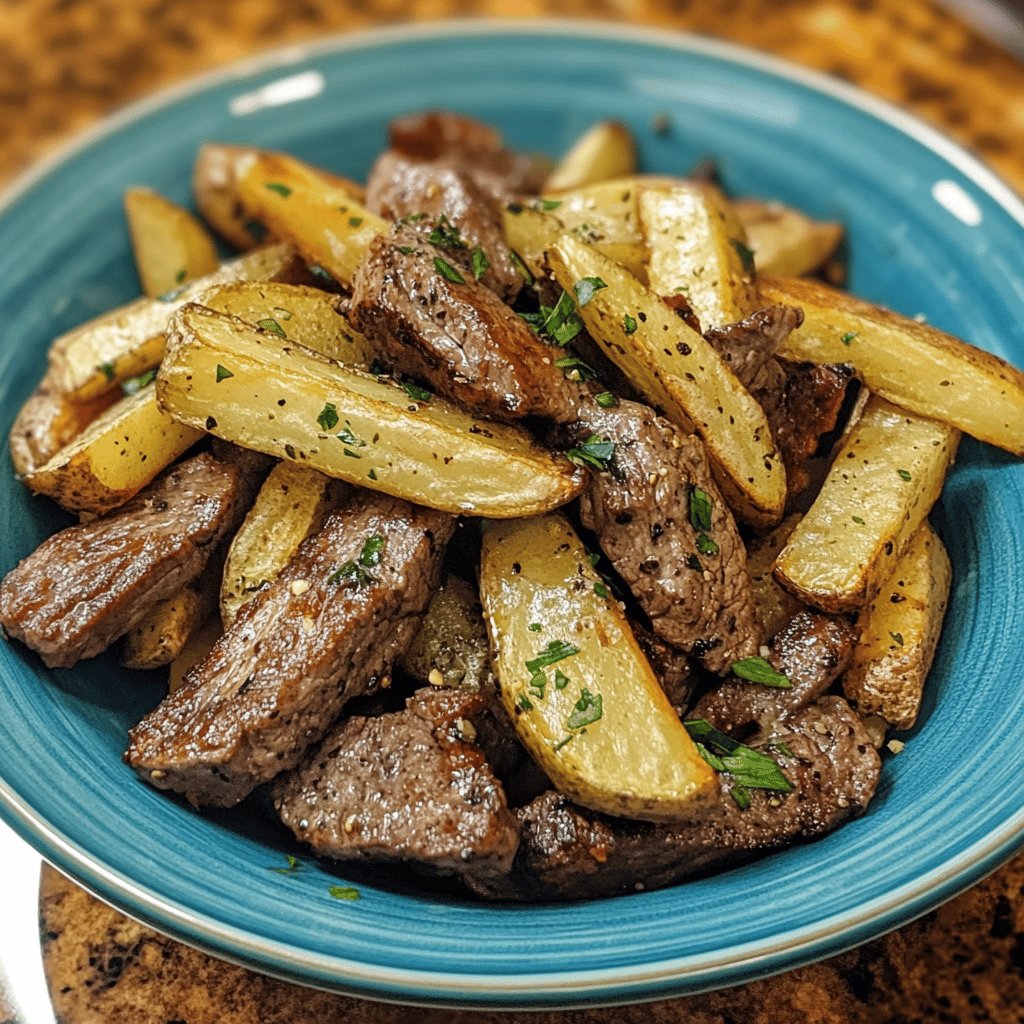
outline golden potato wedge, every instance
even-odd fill
[[[246,208],[239,194],[238,182],[257,158],[267,155],[287,163],[294,174],[335,187],[342,188],[357,200],[362,201],[363,188],[353,181],[305,164],[285,154],[261,150],[253,147],[208,142],[200,148],[193,171],[193,192],[197,206],[205,219],[218,233],[238,249],[245,250],[270,240],[267,230]]]
[[[258,280],[301,282],[309,279],[308,271],[292,246],[279,244],[252,252],[223,265],[214,272],[161,299],[140,299],[86,323],[55,340],[49,350],[50,372],[55,387],[73,401],[85,403],[117,389],[122,382],[155,367],[163,357],[165,328],[172,314],[187,302],[193,301],[212,286],[233,281]]]
[[[781,276],[799,277],[816,271],[829,259],[841,243],[844,233],[842,225],[836,222],[815,221],[797,210],[775,202],[766,202],[755,199],[732,200],[732,207],[745,232],[748,247],[753,254],[758,272]]]
[[[248,448],[289,459],[334,477],[448,512],[503,518],[542,513],[569,501],[582,490],[582,475],[564,458],[541,448],[519,428],[479,420],[436,397],[413,396],[400,385],[338,364],[298,344],[234,318],[192,304],[177,312],[168,329],[168,351],[157,378],[159,402],[175,419]]]
[[[163,601],[154,607],[146,617],[125,636],[121,664],[130,669],[149,670],[170,664],[179,656],[192,634],[205,618],[204,600],[194,587],[186,587],[174,596]]]
[[[608,599],[604,583],[591,565],[587,551],[564,516],[556,515],[485,525],[480,573],[480,589],[503,701],[523,744],[560,791],[583,805],[605,813],[651,820],[667,820],[692,815],[704,796],[716,791],[713,775],[669,703],[616,601]]]
[[[572,295],[575,283],[589,277],[599,278],[605,283],[579,311],[590,335],[640,392],[682,428],[696,431],[705,443],[717,481],[730,507],[745,521],[760,527],[773,525],[782,517],[786,496],[785,468],[776,447],[763,409],[743,387],[712,346],[679,318],[675,311],[620,266],[574,237],[564,235],[549,252],[549,261],[558,283]]]
[[[820,494],[793,532],[775,564],[774,575],[782,585],[810,605],[829,612],[855,611],[871,601],[897,564],[940,493],[948,469],[955,457],[960,435],[956,429],[933,420],[924,419],[873,396],[837,454]]]
[[[626,125],[613,121],[603,121],[595,124],[577,140],[552,171],[544,186],[545,192],[555,192],[573,189],[633,174],[636,170],[636,148],[632,134]]]
[[[477,588],[466,580],[451,575],[432,598],[420,628],[411,645],[399,659],[399,666],[412,676],[431,685],[475,691],[493,686],[488,636]]]
[[[914,535],[905,552],[875,598],[860,611],[857,621],[860,638],[843,678],[844,695],[862,715],[879,715],[895,729],[905,730],[913,727],[919,711],[926,679],[933,660],[947,606],[951,583],[951,566],[945,547],[928,523],[924,522]]]
[[[152,383],[133,394],[126,396],[99,416],[86,429],[42,466],[25,475],[24,482],[34,493],[45,494],[69,511],[99,514],[117,507],[132,497],[203,436],[201,431],[174,421],[157,404],[155,388]]]
[[[775,561],[802,517],[798,514],[790,514],[770,532],[753,537],[747,545],[747,568],[756,612],[763,627],[763,635],[770,639],[789,622],[791,618],[806,607],[802,602],[778,584],[772,573]]]
[[[168,692],[174,692],[184,684],[185,677],[192,667],[206,657],[223,634],[221,624],[217,616],[212,616],[197,630],[191,633],[181,651],[170,664],[168,678]]]
[[[340,297],[312,287],[271,282],[237,282],[211,288],[198,298],[204,307],[238,317],[252,324],[294,340],[319,353],[346,365],[366,369],[373,363],[376,354],[372,343],[352,327],[339,309]]]
[[[391,226],[365,208],[344,188],[310,177],[298,162],[275,154],[260,154],[239,180],[239,195],[245,207],[277,236],[293,244],[308,263],[318,265],[344,286],[350,285],[354,273],[373,238]]]
[[[15,472],[21,477],[38,469],[83,431],[91,422],[119,398],[114,392],[87,403],[73,403],[59,392],[47,375],[22,406],[12,426],[9,437],[10,450]]]
[[[322,474],[289,461],[282,461],[277,464],[264,482],[253,505],[231,543],[224,567],[220,596],[221,620],[225,628],[229,627],[239,611],[255,594],[273,581],[306,539],[319,530],[334,504],[336,481]]]
[[[803,325],[791,334],[779,352],[785,358],[822,363],[849,363],[873,392],[915,413],[945,422],[972,436],[1018,455],[1024,455],[1024,374],[1000,358],[930,326],[893,313],[815,281],[763,277],[761,283],[763,301],[802,307],[805,317]]]
[[[652,291],[663,296],[684,295],[704,329],[739,321],[759,307],[754,263],[744,230],[729,202],[714,185],[690,181],[663,188],[642,190],[638,200],[639,221],[649,251],[648,278]]]
[[[204,227],[186,210],[150,189],[132,188],[125,192],[124,206],[137,268],[144,294],[154,299],[177,288],[186,282],[213,273],[220,264],[213,241]]]

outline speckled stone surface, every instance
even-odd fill
[[[912,0],[595,0],[219,0],[2,0],[0,18],[0,182],[107,112],[147,92],[257,51],[354,27],[454,15],[590,16],[681,28],[726,37],[832,72],[911,108],[978,152],[1011,182],[1024,191],[1024,66],[933,4]],[[886,938],[821,964],[726,992],[632,1008],[539,1014],[524,1018],[538,1024],[941,1024],[1020,1024],[1024,1019],[1024,856],[939,911]],[[44,958],[56,1013],[61,1024],[397,1024],[401,1022],[491,1024],[523,1017],[383,1007],[296,988],[218,961],[164,938],[108,908],[50,869],[44,869],[40,910]],[[0,986],[0,1024],[14,1019]]]

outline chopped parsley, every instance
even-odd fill
[[[336,426],[339,421],[337,409],[334,403],[326,402],[317,419],[317,421],[322,430],[327,431],[331,430]]]
[[[564,290],[553,308],[541,304],[538,313],[520,314],[541,338],[546,338],[557,347],[564,347],[583,330],[583,323],[576,311],[576,305],[572,297]]]
[[[527,670],[533,675],[545,668],[574,655],[579,652],[579,648],[570,642],[563,640],[552,640],[536,657],[525,662]]]
[[[346,426],[342,431],[337,434],[337,438],[345,444],[354,447],[367,447],[367,442],[362,438],[353,432],[350,427]]]
[[[175,276],[175,281],[178,285],[185,281],[187,275],[186,268],[181,268],[183,269],[179,269]]]
[[[603,408],[610,408],[618,405],[618,399],[613,393],[606,391],[595,396],[595,400],[598,405]]]
[[[593,591],[595,595],[602,599],[608,599],[610,595],[608,588],[603,582],[599,581],[593,584]]]
[[[624,315],[623,322],[623,330],[626,335],[631,335],[637,331],[638,327],[638,320],[628,313]]]
[[[851,515],[851,520],[859,525],[866,525],[865,520],[861,517],[857,515]]]
[[[557,690],[561,690],[565,689],[569,682],[569,679],[560,669],[556,668],[554,672],[554,685]]]
[[[750,803],[749,789],[761,789],[779,792],[790,792],[793,787],[774,759],[740,743],[714,728],[705,719],[695,719],[684,722],[685,727],[693,740],[701,757],[716,771],[729,777],[734,783],[732,795],[741,809],[746,809]]]
[[[532,286],[534,283],[534,277],[520,255],[515,250],[511,249],[508,252],[508,256],[517,271],[524,280],[527,286]]]
[[[414,246],[398,246],[397,249],[398,252],[404,255],[409,255],[413,254],[416,250]]]
[[[359,890],[350,886],[333,885],[328,888],[328,893],[333,898],[348,901],[358,901],[361,897]]]
[[[378,478],[375,471],[372,467],[368,472],[367,476],[371,480],[376,481]]]
[[[758,656],[747,658],[734,662],[732,666],[732,671],[737,677],[757,684],[775,688],[786,689],[791,688],[792,684],[787,676],[775,670],[765,658]]]
[[[890,631],[889,635],[897,645],[901,647],[904,646],[904,639],[901,633],[895,632]]]
[[[732,244],[740,259],[744,272],[751,275],[755,273],[755,264],[753,251],[743,242],[737,239],[733,239]]]
[[[554,744],[552,749],[556,752],[560,750],[575,738],[576,733],[570,733]]]
[[[115,363],[107,361],[97,365],[96,369],[102,373],[108,382],[114,380],[115,376]]]
[[[699,553],[706,556],[712,556],[718,554],[719,550],[719,545],[705,533],[700,533],[696,539],[696,547]]]
[[[265,330],[275,334],[281,337],[287,337],[286,333],[277,320],[273,318],[265,318],[257,321],[257,326]]]
[[[465,280],[461,274],[453,266],[440,256],[436,256],[433,261],[436,269],[446,280],[455,283],[464,284]]]
[[[909,482],[912,478],[912,474],[907,470],[902,468],[897,470],[897,475],[904,481]]]
[[[345,562],[333,573],[327,579],[328,584],[343,584],[354,587],[361,587],[374,582],[374,577],[352,559]]]
[[[226,379],[233,377],[234,373],[222,365],[218,363],[216,367],[215,376],[216,374],[216,382],[219,383]]]
[[[857,336],[857,332],[847,332],[842,335],[841,340],[844,345],[849,346],[852,342]]]
[[[598,434],[592,434],[585,442],[566,451],[566,457],[576,465],[589,467],[599,471],[606,471],[614,455],[615,443],[609,440],[602,440]]]
[[[458,227],[450,222],[446,216],[442,213],[435,227],[428,238],[429,243],[439,248],[446,249],[463,249],[467,247]]]
[[[535,210],[549,212],[559,208],[562,204],[562,200],[553,200],[542,198],[538,198],[532,205]]]
[[[490,265],[488,257],[482,247],[478,245],[472,250],[470,259],[472,272],[475,280],[478,281],[485,275]]]
[[[126,379],[121,384],[122,391],[126,396],[134,395],[154,381],[157,375],[157,368],[153,368],[138,376]]]
[[[290,875],[298,873],[303,868],[301,863],[294,855],[288,854],[286,856],[287,867],[270,867],[267,869],[279,874]]]
[[[703,572],[703,566],[696,554],[689,554],[685,560],[685,564],[692,570],[699,572]]]
[[[292,188],[282,183],[276,182],[267,182],[263,185],[266,189],[276,193],[286,198],[292,194]]]
[[[690,489],[689,502],[689,516],[691,524],[695,530],[706,532],[712,529],[712,499],[707,492],[698,487],[694,486]]]
[[[398,220],[396,224],[404,224],[417,223],[425,219],[427,215],[424,211],[415,213],[408,214]]]
[[[385,538],[379,534],[373,534],[365,542],[359,557],[359,564],[364,567],[371,568],[380,564],[385,544]]]
[[[409,397],[417,401],[428,402],[433,397],[431,392],[409,381],[399,381],[400,385]]]
[[[565,376],[572,380],[581,381],[592,380],[597,377],[597,372],[584,361],[576,357],[565,357],[555,361],[555,366],[561,369],[565,372]]]
[[[603,715],[603,700],[600,694],[594,695],[586,688],[582,688],[580,696],[566,722],[566,727],[571,730],[579,730],[600,720]]]
[[[542,631],[542,626],[539,622],[529,623],[527,629],[532,632],[538,632]]]
[[[529,711],[534,709],[533,703],[525,693],[521,693],[517,699],[517,703],[520,708],[525,711]]]
[[[585,277],[574,283],[574,290],[577,298],[578,306],[581,308],[587,305],[595,295],[597,291],[606,288],[607,284],[599,277]]]
[[[350,216],[348,220],[349,225],[354,228],[358,228],[363,222],[363,218],[358,216]]]

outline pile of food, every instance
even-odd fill
[[[620,124],[595,125],[559,164],[508,149],[495,131],[461,115],[434,112],[398,119],[365,187],[277,152],[208,144],[195,164],[195,199],[209,226],[244,254],[221,266],[208,231],[186,211],[142,188],[125,197],[144,296],[53,341],[46,376],[14,422],[10,449],[23,484],[81,518],[43,543],[0,582],[0,625],[54,667],[69,667],[120,642],[125,666],[169,671],[169,694],[131,731],[124,759],[145,782],[204,807],[232,807],[262,787],[284,826],[322,858],[402,864],[459,880],[484,898],[538,900],[591,897],[670,884],[829,831],[865,810],[876,789],[887,732],[914,725],[950,590],[950,560],[928,521],[963,432],[1018,454],[1024,453],[1024,375],[989,353],[839,291],[841,229],[772,203],[725,197],[707,166],[685,178],[639,175],[631,136]]]

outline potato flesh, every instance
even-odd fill
[[[826,612],[855,611],[872,599],[894,568],[936,500],[956,452],[960,432],[936,421],[924,419],[873,396],[838,452],[818,497],[791,535],[775,564],[775,578],[799,598]]]
[[[592,338],[644,396],[683,429],[696,431],[705,443],[716,478],[730,507],[745,521],[758,526],[771,526],[781,518],[786,496],[785,468],[778,454],[764,411],[742,385],[710,344],[678,317],[674,310],[621,267],[572,236],[563,236],[548,254],[557,282],[572,295],[574,283],[586,277],[599,277],[606,283],[579,312]]]
[[[729,203],[715,186],[687,181],[668,188],[643,190],[639,198],[639,219],[649,251],[648,279],[653,292],[665,296],[681,294],[686,298],[704,329],[740,321],[760,306],[753,267],[749,260],[745,233]]]
[[[945,422],[974,437],[1018,455],[1024,455],[1024,373],[997,357],[932,327],[892,313],[817,282],[764,277],[761,281],[763,300],[802,307],[805,317],[803,325],[791,334],[779,352],[784,358],[822,363],[850,363],[871,390],[906,409]]]
[[[187,586],[178,594],[161,602],[151,610],[149,614],[125,636],[122,663],[125,667],[140,670],[150,670],[170,664],[178,657],[196,628],[200,625],[205,611],[203,599],[195,589]]]
[[[32,492],[49,496],[69,511],[99,514],[117,507],[130,499],[203,436],[201,431],[174,421],[157,403],[155,388],[152,384],[112,406],[91,423],[79,436],[38,469],[26,475],[24,481]]]
[[[56,339],[51,347],[49,358],[54,385],[71,399],[80,402],[89,401],[116,389],[120,383],[154,368],[161,360],[165,346],[164,331],[171,316],[181,307],[215,285],[237,280],[297,280],[308,275],[291,245],[278,244],[248,254],[221,266],[215,272],[188,285],[166,299],[140,299],[91,321]]]
[[[800,520],[800,514],[793,514],[788,516],[771,531],[751,538],[747,546],[747,569],[750,580],[754,606],[763,627],[763,634],[770,639],[787,624],[791,618],[805,607],[803,603],[778,584],[772,574],[774,563]]]
[[[904,730],[912,728],[919,712],[925,684],[940,636],[951,585],[951,566],[945,546],[926,521],[919,529],[875,599],[861,610],[857,620],[859,639],[849,667],[843,677],[844,694],[862,715],[879,715],[894,728]]]
[[[843,239],[843,229],[840,223],[815,221],[798,211],[778,203],[769,203],[754,199],[742,199],[732,201],[732,206],[745,233],[748,246],[753,253],[758,273],[792,277],[797,277],[817,271],[835,251]]]
[[[527,520],[485,524],[480,575],[481,594],[503,700],[522,742],[560,791],[585,806],[605,813],[654,820],[690,817],[715,786],[713,772],[703,760],[665,696],[616,602],[594,592],[603,585],[591,566],[585,549],[565,517],[559,514]],[[530,694],[531,673],[525,666],[553,641],[566,641],[580,650],[546,669],[543,699]],[[575,730],[567,724],[584,690],[601,699],[601,719]],[[558,690],[555,669],[570,680]]]
[[[144,294],[152,298],[165,294],[186,282],[212,273],[217,269],[219,262],[214,244],[207,231],[189,212],[150,189],[133,187],[125,192],[124,203],[135,260]]]
[[[241,607],[253,598],[258,591],[275,579],[304,541],[321,527],[331,506],[333,480],[322,474],[283,460],[276,465],[264,482],[253,505],[231,543],[224,568],[220,597],[221,620],[225,628],[231,625]]]
[[[561,191],[576,188],[635,173],[636,168],[636,151],[632,134],[626,126],[618,122],[604,121],[594,125],[578,139],[554,169],[545,184],[545,191]]]
[[[309,263],[320,266],[345,287],[350,286],[356,270],[374,237],[388,230],[389,224],[359,204],[347,190],[328,183],[312,180],[296,171],[291,162],[266,154],[257,158],[243,176],[239,184],[239,193],[243,202],[276,236],[291,242]]]
[[[398,385],[337,364],[293,342],[194,304],[177,313],[170,327],[168,352],[157,379],[159,401],[175,419],[246,447],[291,460],[327,475],[444,511],[504,518],[542,513],[573,499],[582,489],[582,475],[564,458],[540,448],[521,429],[478,420],[434,396],[428,401],[415,401]],[[339,420],[325,428],[318,421],[331,402]],[[339,439],[347,430],[350,440]]]

